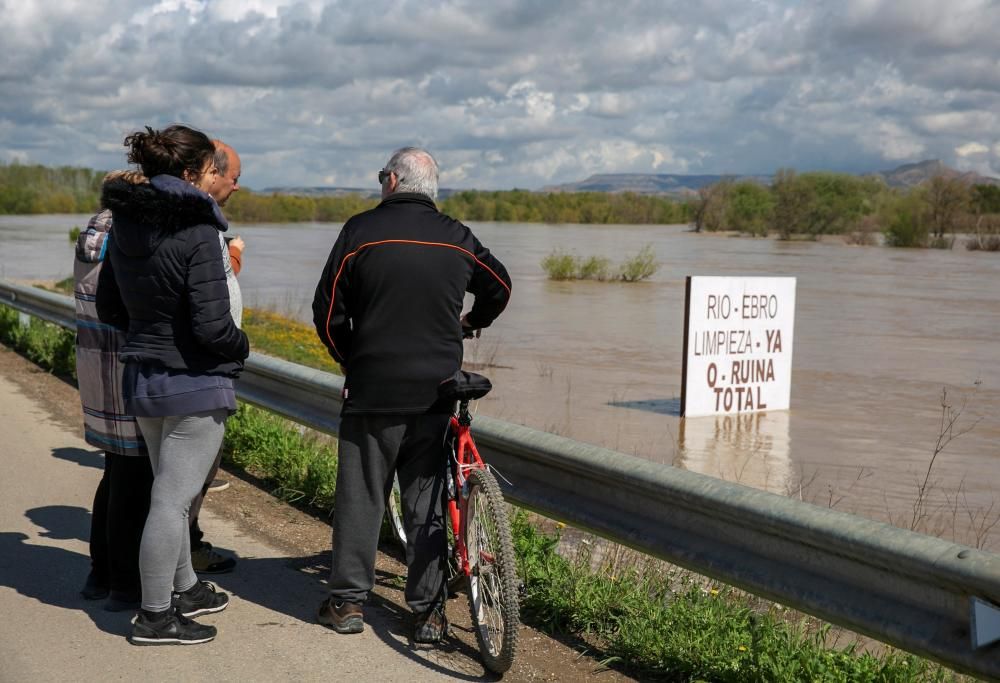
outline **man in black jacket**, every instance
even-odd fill
[[[374,564],[380,524],[395,472],[400,482],[408,546],[406,600],[416,614],[415,642],[438,642],[447,631],[443,605],[447,540],[444,522],[445,437],[451,406],[437,400],[437,386],[461,368],[463,332],[485,328],[506,308],[512,283],[504,267],[476,238],[468,227],[436,210],[438,167],[427,151],[407,147],[396,151],[379,175],[383,200],[376,208],[352,217],[341,230],[317,287],[313,304],[314,321],[320,338],[346,374],[339,443],[339,466],[336,492],[330,597],[319,606],[318,621],[343,634],[363,631],[362,605],[374,583]],[[461,315],[466,291],[476,298],[470,311]]]

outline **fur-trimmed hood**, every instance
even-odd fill
[[[121,176],[109,178],[103,185],[101,201],[103,206],[112,212],[114,239],[124,253],[131,256],[143,256],[153,253],[166,236],[192,226],[206,224],[224,232],[228,229],[228,224],[218,205],[213,198],[182,179],[168,175],[157,175],[147,182],[140,176]]]

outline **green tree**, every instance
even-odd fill
[[[939,173],[926,182],[926,186],[922,194],[927,206],[927,219],[931,233],[938,243],[944,240],[945,233],[954,230],[959,218],[968,211],[971,198],[970,188],[967,183],[957,178],[949,178]]]
[[[750,181],[742,181],[733,184],[729,191],[727,199],[726,222],[729,229],[760,236],[766,235],[773,215],[774,201],[771,193],[768,189],[756,182]]]

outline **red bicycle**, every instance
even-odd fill
[[[467,580],[470,611],[483,661],[488,670],[501,674],[510,668],[514,660],[520,623],[518,579],[510,524],[500,487],[490,468],[482,459],[471,435],[472,414],[468,411],[470,402],[486,395],[492,388],[488,379],[480,375],[461,371],[439,386],[439,395],[443,400],[455,402],[456,406],[450,421],[446,496],[451,529],[449,534],[452,577],[448,584],[453,587],[457,581]],[[388,515],[393,531],[405,547],[406,540],[396,482],[396,487],[388,502]]]

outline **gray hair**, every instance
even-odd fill
[[[397,177],[398,185],[395,192],[411,192],[425,195],[433,199],[437,199],[439,174],[437,163],[431,154],[423,149],[415,147],[405,147],[395,151],[386,165],[385,170],[394,172]]]
[[[215,150],[213,159],[213,163],[221,175],[225,176],[228,171],[229,163],[229,156],[227,152],[226,147],[221,141],[213,141],[215,146]]]

